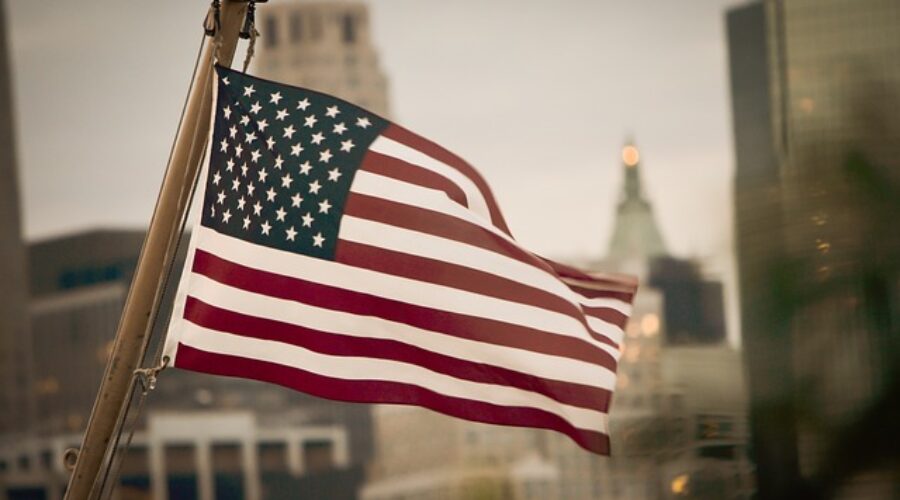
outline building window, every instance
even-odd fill
[[[352,15],[347,14],[342,17],[342,33],[343,41],[348,44],[356,43],[356,27],[355,20]]]
[[[277,20],[274,16],[270,16],[265,19],[265,30],[262,35],[265,41],[265,45],[267,48],[271,48],[275,47],[278,43]]]
[[[290,36],[291,42],[297,43],[301,41],[303,36],[303,18],[300,13],[294,13],[290,19]]]

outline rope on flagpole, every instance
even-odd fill
[[[243,72],[246,73],[252,58],[255,53],[255,46],[256,40],[259,35],[260,34],[256,28],[255,14],[256,4],[256,0],[249,0],[244,24],[239,34],[240,38],[249,40],[248,46],[243,64]]]

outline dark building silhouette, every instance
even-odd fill
[[[648,284],[661,291],[663,298],[663,321],[666,326],[664,342],[668,345],[690,345],[715,344],[724,342],[726,337],[723,297],[723,288],[721,283],[704,279],[696,263],[686,260],[669,257],[659,257],[651,260]]]
[[[0,433],[24,430],[31,415],[30,394],[32,383],[29,377],[30,369],[28,365],[30,358],[28,339],[26,257],[21,233],[13,107],[11,80],[11,65],[7,43],[4,4],[0,1]]]
[[[896,323],[884,318],[899,318],[897,269],[900,234],[896,229],[896,191],[900,175],[900,30],[900,3],[888,0],[763,0],[729,10],[727,17],[735,155],[735,229],[741,297],[741,320],[751,402],[752,441],[761,498],[784,498],[814,495],[847,498],[895,498],[900,490],[900,477],[890,471],[896,452],[880,445],[886,438],[873,435],[863,438],[867,429],[894,427],[878,420],[897,414],[896,398],[890,392],[897,383],[897,365]]]

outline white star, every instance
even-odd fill
[[[283,137],[288,138],[290,139],[295,132],[295,130],[292,124],[287,127],[283,129]]]
[[[259,182],[264,183],[266,182],[266,177],[267,179],[268,174],[264,168],[258,171],[258,176]]]
[[[263,208],[259,201],[256,201],[253,206],[253,209],[254,215],[260,215],[262,208]]]
[[[304,99],[298,102],[297,109],[303,110],[305,111],[310,104],[307,98],[304,98]]]
[[[348,129],[342,121],[341,123],[335,124],[333,128],[333,133],[340,135],[341,135]]]
[[[221,176],[218,171],[214,174],[213,181],[214,186],[219,184],[221,180]]]
[[[229,221],[232,215],[229,209],[226,209],[226,210],[222,215],[223,222],[227,224]]]
[[[345,141],[341,141],[341,151],[348,152],[352,151],[351,150],[355,145],[352,140],[349,139]]]
[[[295,193],[295,195],[291,197],[292,203],[292,207],[299,208],[301,203],[303,200],[299,193]]]
[[[291,146],[291,153],[289,153],[293,156],[299,156],[300,154],[304,149],[300,143],[296,143],[295,145]]]
[[[269,221],[264,221],[262,225],[261,226],[261,231],[263,235],[269,235],[271,227],[271,225],[267,222]]]
[[[243,220],[243,229],[249,229],[250,223],[251,221],[249,216],[245,216]]]
[[[282,183],[282,187],[289,188],[293,180],[290,174],[289,173],[284,175],[281,179]]]
[[[279,103],[282,98],[281,93],[277,92],[270,95],[270,103],[279,104]]]
[[[306,214],[302,216],[303,224],[304,227],[311,227],[312,223],[314,222],[314,218],[311,214],[307,212]]]
[[[231,126],[229,130],[229,134],[231,138],[235,138],[238,131],[236,126]]]
[[[253,183],[251,181],[247,186],[247,192],[249,196],[252,196],[255,190],[255,187]]]
[[[226,119],[230,119],[230,117],[232,113],[230,106],[227,106],[223,108],[223,113]]]
[[[319,153],[320,157],[320,161],[324,163],[328,163],[332,156],[332,155],[329,148]]]
[[[257,102],[251,105],[251,113],[256,114],[261,110],[261,107],[258,101]]]
[[[284,207],[279,207],[279,208],[276,212],[276,219],[280,221],[284,221],[287,213],[283,208]]]
[[[253,142],[257,137],[255,133],[254,132],[250,132],[246,134],[245,138],[245,142],[249,143],[248,144]]]
[[[328,174],[328,180],[333,181],[338,181],[338,179],[342,174],[338,169],[336,166],[335,168],[329,171]]]
[[[318,120],[317,119],[314,114],[305,117],[305,121],[304,126],[311,128],[313,127]]]
[[[289,117],[289,112],[285,109],[283,109],[276,112],[276,120],[280,120],[283,121],[288,115]]]
[[[241,167],[241,173],[242,177],[246,177],[248,171],[248,167],[246,163],[243,163]]]
[[[318,202],[319,208],[319,212],[327,214],[328,213],[330,208],[331,208],[331,205],[327,199],[325,199],[325,200],[319,203]]]
[[[296,238],[297,232],[292,225],[291,227],[286,230],[286,239],[289,241],[295,241],[295,236]]]
[[[251,96],[255,91],[254,87],[255,86],[252,85],[244,87],[244,93],[243,95],[247,97]]]
[[[313,245],[317,247],[321,247],[323,246],[324,238],[321,233],[322,232],[320,232],[313,236]]]
[[[362,117],[357,119],[356,124],[359,127],[365,129],[372,125],[371,124],[371,123],[367,117]]]
[[[240,123],[245,126],[248,124],[249,124],[250,120],[249,116],[243,114],[240,120]]]
[[[240,144],[236,144],[234,149],[235,151],[235,156],[239,157],[242,153],[243,152],[243,148]]]
[[[311,193],[316,194],[317,194],[321,187],[321,186],[316,179],[313,182],[309,184],[309,189]]]
[[[251,161],[255,163],[258,162],[258,161],[261,156],[261,152],[260,154],[259,150],[255,150],[251,152]]]
[[[215,205],[211,206],[210,215],[211,217],[215,217],[216,213],[215,206],[213,206]]]
[[[275,145],[275,140],[270,136],[266,138],[266,143],[269,150],[273,149]]]
[[[242,196],[238,201],[238,208],[239,210],[243,210],[246,204],[246,201],[244,197]]]
[[[312,135],[312,139],[311,142],[316,145],[320,144],[324,139],[324,135],[322,133],[318,132],[317,133]]]
[[[220,191],[217,196],[217,203],[222,205],[226,197],[224,190],[222,191]]]
[[[333,118],[335,118],[340,112],[340,111],[336,105],[334,105],[327,108],[326,109],[326,116]]]
[[[275,198],[277,193],[271,186],[266,192],[267,200],[268,201],[272,202]]]
[[[232,180],[232,190],[234,191],[238,191],[240,187],[240,183],[239,179],[236,178]]]
[[[229,85],[230,85],[230,81],[228,77],[224,77],[222,80],[224,84]]]
[[[268,127],[268,123],[266,119],[261,120],[257,121],[257,127],[259,128],[260,132],[264,132],[267,127]]]
[[[300,165],[300,173],[304,175],[308,175],[312,167],[309,161],[306,161]]]
[[[234,168],[235,163],[232,159],[228,159],[226,163],[227,166],[226,169],[229,172],[233,171],[233,166]]]
[[[280,154],[275,160],[275,165],[273,166],[277,169],[281,169],[284,161]]]
[[[227,139],[225,139],[223,138],[220,144],[221,148],[221,152],[227,152],[228,148],[228,144]]]

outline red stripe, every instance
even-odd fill
[[[457,170],[471,180],[481,193],[487,204],[493,224],[506,233],[511,234],[490,189],[486,182],[474,168],[455,154],[436,144],[406,129],[395,124],[390,124],[386,129],[382,131],[382,135],[415,149]]]
[[[601,290],[569,284],[566,285],[575,292],[587,298],[606,298],[619,300],[625,303],[629,304],[633,302],[634,293],[622,292],[610,290]]]
[[[561,403],[607,412],[611,395],[609,390],[576,383],[547,379],[501,367],[468,361],[422,349],[399,341],[351,336],[317,330],[293,324],[241,314],[213,306],[193,297],[187,297],[184,318],[193,323],[210,329],[253,338],[283,342],[328,355],[365,357],[391,360],[420,366],[436,372],[475,382],[510,386],[542,394]]]
[[[609,454],[609,437],[601,432],[578,429],[561,417],[543,410],[524,407],[505,406],[444,395],[415,385],[375,380],[347,380],[328,377],[300,369],[263,361],[235,356],[211,353],[179,343],[175,363],[177,367],[213,374],[267,381],[317,396],[342,401],[392,404],[404,404],[421,406],[452,416],[480,422],[555,430],[568,436],[585,449],[601,454]]]
[[[615,309],[604,307],[582,306],[584,313],[588,315],[610,323],[624,330],[629,318],[628,316]]]
[[[398,252],[360,243],[340,239],[336,246],[335,261],[353,266],[405,277],[419,281],[441,285],[554,311],[568,316],[580,322],[584,328],[590,331],[595,339],[617,348],[618,344],[611,339],[590,329],[580,308],[557,295],[495,275],[463,266],[419,256]],[[596,316],[606,320],[606,315]]]
[[[370,172],[424,187],[442,191],[451,199],[464,206],[468,206],[466,195],[458,185],[446,178],[432,171],[390,156],[370,150],[364,156],[360,169]]]
[[[617,362],[609,353],[586,341],[509,323],[409,304],[399,301],[343,289],[246,267],[218,257],[198,248],[193,263],[193,272],[204,275],[223,284],[251,292],[350,313],[378,317],[428,330],[477,341],[523,349],[590,362],[615,371]]]

